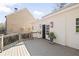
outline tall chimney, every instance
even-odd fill
[[[19,10],[17,9],[19,8],[14,8],[15,11]]]

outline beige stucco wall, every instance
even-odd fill
[[[42,27],[40,27],[42,24],[42,20],[38,20],[34,22],[32,26],[33,26],[33,30],[31,31],[36,32],[38,33],[34,33],[33,36],[34,37],[38,38],[42,38]]]
[[[15,32],[31,32],[32,30],[32,24],[35,20],[28,10],[26,9],[22,9],[22,10],[14,12],[13,14],[7,15],[6,20],[7,18],[7,32],[9,33],[12,32],[10,33]]]

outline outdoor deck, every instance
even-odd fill
[[[36,39],[32,40],[26,39],[26,40],[17,44],[13,43],[5,47],[5,49],[1,54],[0,52],[0,56],[79,56],[79,50],[78,50],[68,47],[61,45],[55,43],[54,45],[50,44],[49,43],[47,40],[43,39]]]
[[[13,43],[5,47],[5,49],[1,54],[0,52],[0,56],[30,56],[30,55],[27,50],[23,42],[21,42],[17,44]]]

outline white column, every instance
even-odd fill
[[[21,41],[21,33],[19,33],[19,41]]]
[[[3,50],[3,45],[4,47],[3,40],[3,34],[1,34],[1,53]]]

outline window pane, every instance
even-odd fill
[[[53,22],[50,22],[51,26],[52,29],[53,27]]]
[[[49,25],[46,25],[46,34],[49,34]]]
[[[76,21],[76,25],[79,25],[79,21]]]
[[[76,26],[76,32],[79,32],[79,26]]]
[[[76,21],[79,21],[79,18],[76,18]]]

